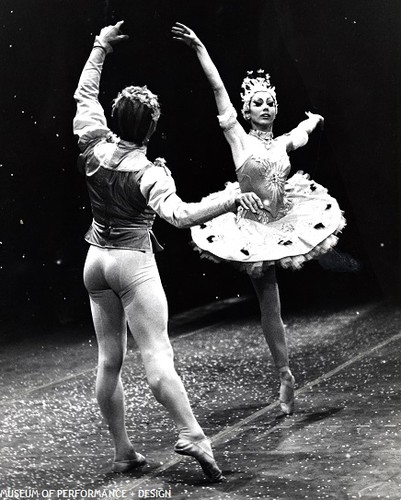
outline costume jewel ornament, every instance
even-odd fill
[[[252,129],[249,131],[249,135],[255,136],[257,138],[267,145],[270,144],[273,139],[273,134],[271,131],[267,131]]]
[[[160,107],[157,95],[153,94],[146,85],[142,87],[138,86],[131,86],[127,87],[118,93],[117,97],[113,100],[112,111],[113,112],[117,104],[123,99],[136,100],[148,107],[151,111],[151,115],[154,122],[157,122],[160,116]]]
[[[270,75],[266,73],[262,68],[256,71],[257,76],[255,78],[253,71],[247,71],[248,76],[244,78],[241,87],[242,89],[240,93],[241,99],[243,103],[242,114],[246,119],[249,112],[249,107],[252,96],[257,92],[268,92],[272,97],[277,107],[277,100],[275,91],[275,87],[272,86],[270,82]]]

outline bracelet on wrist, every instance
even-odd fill
[[[101,44],[95,43],[93,46],[93,48],[99,48],[105,52],[107,55],[107,50],[106,52],[105,46],[104,48]]]
[[[98,47],[104,50],[105,54],[108,54],[114,51],[110,43],[106,41],[103,41],[98,35],[95,39],[94,46],[92,47]]]

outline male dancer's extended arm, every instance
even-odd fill
[[[73,124],[74,135],[78,135],[80,148],[84,150],[88,142],[98,138],[102,138],[110,133],[105,116],[104,111],[98,99],[100,80],[104,62],[106,55],[113,51],[112,44],[128,38],[126,35],[121,35],[119,29],[123,21],[119,21],[116,25],[103,28],[100,33],[96,38],[90,55],[82,71],[78,85],[74,95],[77,105],[77,109]]]

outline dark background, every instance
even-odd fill
[[[318,307],[379,298],[399,297],[400,273],[400,29],[401,2],[397,0],[230,0],[196,1],[142,0],[138,1],[60,0],[2,0],[0,7],[0,190],[0,313],[2,326],[19,325],[29,333],[31,326],[72,324],[88,321],[89,307],[81,276],[87,245],[82,238],[91,220],[84,180],[76,171],[77,146],[71,130],[75,108],[72,96],[95,35],[103,26],[124,18],[124,32],[130,35],[130,42],[119,45],[105,63],[100,99],[107,113],[117,92],[127,84],[147,85],[160,96],[163,114],[149,149],[149,158],[164,156],[175,178],[179,194],[185,201],[195,201],[235,179],[230,151],[217,124],[214,99],[193,52],[170,38],[170,28],[177,19],[192,27],[204,41],[221,74],[236,108],[240,108],[239,89],[246,70],[263,68],[271,74],[280,106],[274,134],[282,134],[298,124],[307,109],[325,116],[325,129],[314,133],[308,145],[292,155],[293,171],[305,170],[339,200],[348,221],[334,256],[307,264],[301,272],[278,271],[284,310],[313,304]],[[226,265],[204,261],[190,248],[190,231],[176,229],[159,219],[154,229],[166,250],[157,259],[172,313],[225,298],[252,293],[248,278]]]

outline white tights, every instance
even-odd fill
[[[167,333],[167,302],[153,254],[138,251],[115,249],[107,249],[90,246],[84,268],[84,281],[90,297],[91,309],[99,350],[96,386],[96,395],[101,412],[110,430],[115,448],[115,460],[124,460],[134,455],[133,447],[127,435],[125,419],[124,393],[120,375],[126,351],[127,331],[127,323],[139,348],[143,362],[148,383],[156,399],[166,408],[176,424],[181,437],[200,439],[205,436],[192,411],[184,386],[174,367],[173,352]]]

